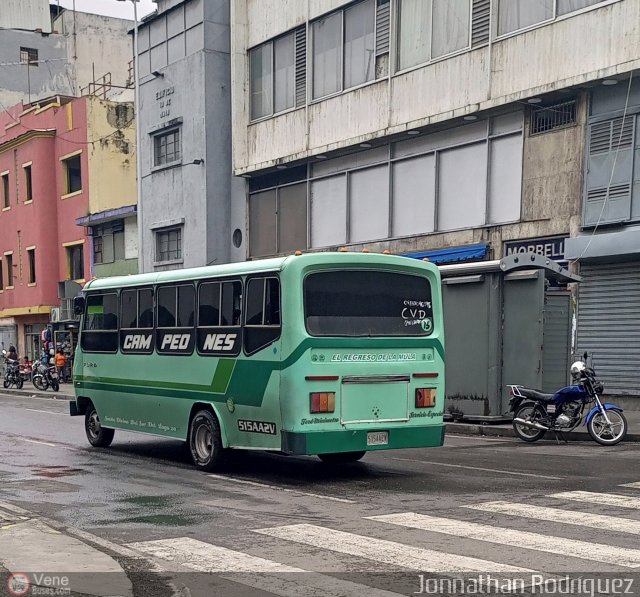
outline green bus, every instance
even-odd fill
[[[403,257],[368,253],[326,252],[247,262],[91,280],[73,304],[77,314],[81,314],[80,335],[74,361],[75,401],[71,402],[71,415],[84,415],[87,438],[93,446],[107,447],[117,429],[142,432],[187,441],[196,468],[211,471],[221,467],[233,449],[273,451],[291,455],[316,455],[326,462],[353,462],[370,450],[441,446],[444,438],[444,339],[440,277],[436,265]]]

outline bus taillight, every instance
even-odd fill
[[[423,408],[434,407],[436,398],[436,392],[435,388],[418,388],[415,392],[415,408]]]
[[[335,410],[335,392],[315,392],[310,394],[310,413],[333,413]]]

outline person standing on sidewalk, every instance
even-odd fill
[[[55,364],[58,374],[58,379],[63,382],[64,379],[64,371],[66,364],[66,358],[62,349],[59,349],[55,357]]]

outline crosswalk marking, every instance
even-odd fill
[[[308,524],[298,524],[255,530],[257,533],[349,555],[424,572],[444,573],[465,572],[534,572],[533,570],[501,564],[485,560],[406,545],[394,542]]]
[[[401,526],[499,544],[529,549],[566,556],[568,554],[574,557],[632,568],[640,567],[640,550],[612,546],[563,538],[463,521],[413,513],[400,513],[388,515],[366,517],[372,520],[390,523]]]
[[[299,597],[303,595],[313,597],[340,597],[365,594],[374,597],[398,597],[398,594],[287,565],[214,545],[191,538],[180,538],[128,544],[129,548],[166,560],[173,561],[193,570],[205,572],[216,572],[234,582],[284,597]],[[257,576],[254,574],[266,572],[270,574]],[[254,573],[241,575],[237,573]]]
[[[126,547],[169,561],[177,561],[186,567],[200,571],[220,573],[225,572],[302,572],[303,570],[285,565],[269,560],[249,555],[236,551],[217,546],[188,537],[142,542],[130,544]]]
[[[640,521],[603,515],[582,512],[577,516],[571,511],[528,504],[514,503],[503,501],[495,501],[479,504],[462,506],[465,508],[482,511],[560,523],[630,534],[640,535]]]
[[[631,483],[627,483],[620,486],[630,488],[636,489],[640,489],[640,482],[635,482]]]
[[[579,501],[594,504],[604,505],[634,509],[640,509],[640,498],[616,494],[610,494],[582,491],[573,491],[569,492],[564,492],[553,494],[547,497],[559,499]]]

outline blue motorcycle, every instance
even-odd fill
[[[613,404],[602,402],[599,397],[605,387],[597,378],[594,370],[581,361],[577,361],[570,367],[574,384],[563,388],[550,395],[518,385],[510,385],[510,411],[514,413],[512,422],[515,433],[525,442],[534,442],[543,438],[547,431],[553,431],[556,435],[573,430],[582,422],[586,405],[594,405],[586,415],[585,424],[592,439],[601,445],[612,446],[622,441],[626,435],[629,426],[621,408]]]

